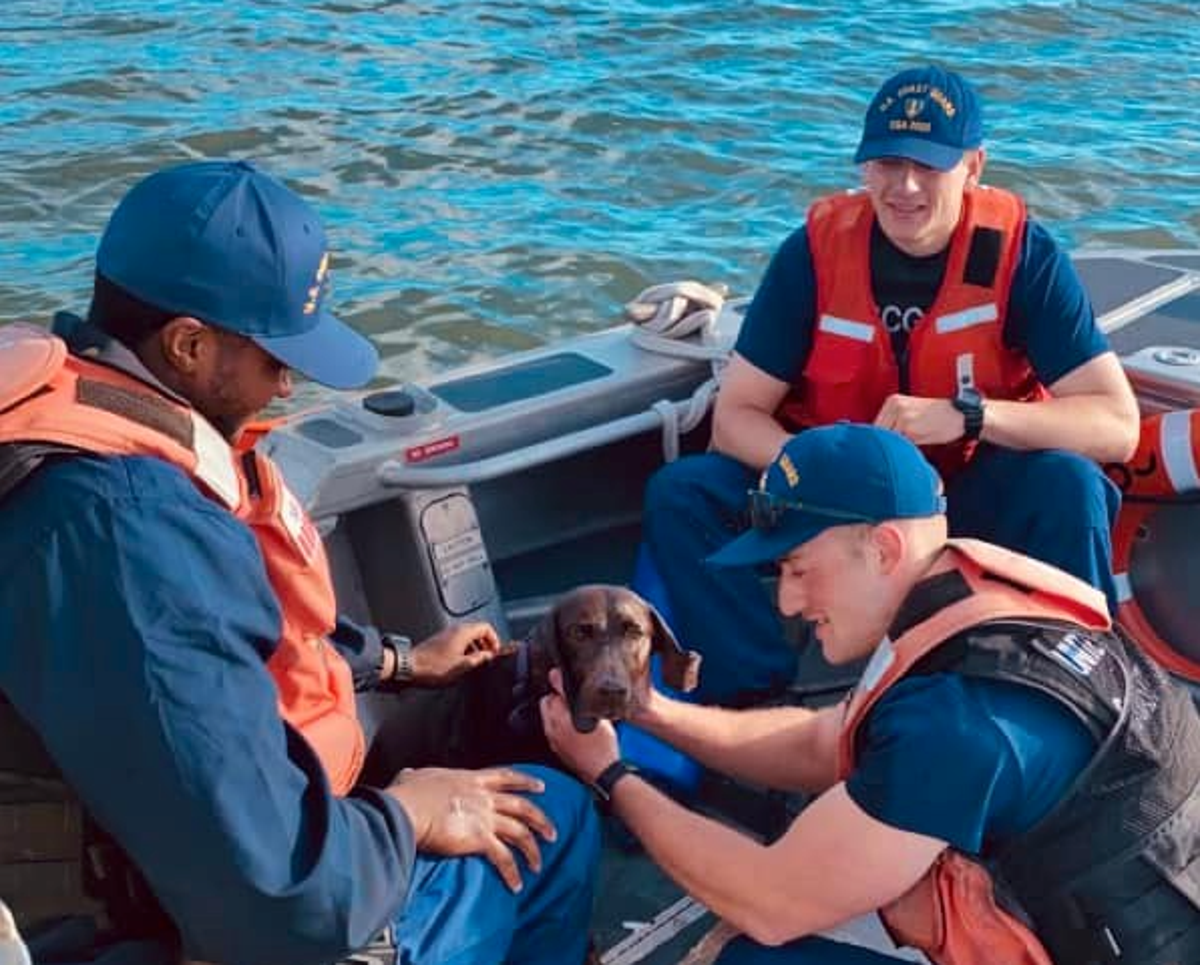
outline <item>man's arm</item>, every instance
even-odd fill
[[[264,664],[279,635],[279,613],[250,532],[204,498],[175,469],[153,460],[76,460],[43,469],[3,504],[5,537],[0,556],[0,651],[26,655],[19,663],[0,659],[0,685],[33,727],[95,819],[121,844],[179,928],[187,954],[212,961],[254,963],[335,961],[367,940],[403,906],[415,853],[412,829],[404,808],[383,792],[363,789],[342,800],[332,797],[317,756],[278,716],[278,694]]]
[[[485,622],[469,622],[451,625],[410,649],[411,677],[395,683],[425,687],[445,687],[455,682],[471,670],[499,656],[504,649],[493,627]],[[356,692],[371,690],[383,684],[392,683],[397,671],[396,652],[384,645],[381,632],[373,626],[361,626],[340,615],[329,640],[350,666]]]
[[[1097,324],[1088,294],[1070,260],[1042,226],[1029,222],[1009,302],[1009,314],[1005,324],[1005,344],[1025,353],[1052,398],[1026,403],[986,399],[982,439],[997,445],[1020,450],[1066,449],[1102,462],[1125,462],[1136,448],[1140,427],[1139,410],[1130,384]],[[894,395],[884,402],[875,424],[900,431],[920,446],[955,442],[963,436],[964,418],[947,400]]]
[[[836,784],[806,809],[779,841],[767,847],[735,830],[691,812],[634,775],[620,780],[613,789],[612,802],[616,812],[666,874],[713,912],[760,943],[774,946],[836,925],[884,905],[911,888],[947,845],[941,840],[893,828],[869,816],[849,797],[843,784]],[[585,736],[574,729],[564,699],[553,693],[542,700],[543,721],[552,747],[585,779],[591,781],[618,755],[615,733],[607,721]]]
[[[614,810],[661,868],[686,891],[719,916],[763,945],[777,945],[825,930],[886,905],[910,889],[931,866],[947,844],[934,838],[903,831],[879,822],[858,807],[839,783],[807,807],[778,842],[765,846],[728,827],[684,809],[637,777],[620,781],[613,791]]]
[[[982,439],[993,444],[1019,450],[1063,449],[1103,462],[1124,462],[1133,454],[1141,427],[1137,403],[1116,355],[1109,352],[1089,360],[1048,387],[1052,398],[1030,402],[985,399]],[[901,433],[921,447],[954,442],[964,437],[965,417],[950,401],[895,394],[886,399],[874,423]]]
[[[759,470],[769,464],[789,435],[775,419],[775,413],[808,355],[816,306],[815,278],[805,228],[799,228],[777,250],[748,308],[732,357],[724,374],[714,410],[712,448]]]
[[[797,707],[783,707],[737,710],[674,701],[653,690],[646,707],[634,723],[712,769],[747,782],[784,790],[824,791],[835,783],[837,744],[842,712],[841,704],[815,711]]]
[[[788,383],[774,378],[735,352],[724,372],[713,415],[712,448],[758,470],[765,468],[790,436],[776,420],[774,413],[787,394]]]
[[[982,438],[997,445],[1021,450],[1066,449],[1102,462],[1124,462],[1132,456],[1138,441],[1140,418],[1137,403],[1127,378],[1115,353],[1107,352],[1083,364],[1048,387],[1052,397],[1042,402],[1026,403],[996,400],[986,402]]]

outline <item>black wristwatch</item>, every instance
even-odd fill
[[[979,391],[973,386],[968,385],[959,387],[956,397],[952,400],[953,407],[964,415],[964,439],[974,441],[979,439],[983,430],[984,418],[984,400]]]
[[[610,805],[614,788],[618,781],[629,775],[639,773],[639,769],[634,765],[618,759],[606,767],[595,779],[590,785],[600,807],[606,808]]]
[[[381,637],[381,643],[385,649],[390,650],[394,657],[392,673],[387,682],[409,683],[413,680],[412,642],[409,638],[399,634],[383,633]]]

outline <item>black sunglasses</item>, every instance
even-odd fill
[[[754,529],[761,532],[771,532],[778,528],[784,516],[790,511],[802,511],[812,515],[852,522],[874,523],[879,521],[863,514],[797,501],[789,501],[763,489],[753,489],[747,491],[749,522]]]

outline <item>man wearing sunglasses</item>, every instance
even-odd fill
[[[1015,195],[979,184],[986,161],[980,100],[971,86],[954,72],[928,67],[904,71],[884,83],[868,107],[855,162],[862,166],[863,191],[820,199],[775,255],[751,303],[715,406],[711,453],[677,461],[657,474],[647,491],[645,520],[649,553],[663,580],[678,635],[706,658],[701,697],[734,704],[791,682],[796,661],[754,575],[716,575],[701,562],[741,521],[742,493],[793,432],[845,419],[893,428],[919,445],[947,479],[951,531],[985,538],[1054,564],[1102,589],[1115,609],[1109,536],[1119,497],[1096,464],[1128,459],[1138,439],[1138,412],[1131,389],[1094,318],[1088,298],[1068,259]]]
[[[844,423],[807,430],[785,444],[750,497],[752,528],[711,557],[717,567],[779,566],[778,608],[810,620],[826,658],[836,664],[869,658],[859,684],[844,702],[818,711],[791,706],[737,710],[683,703],[654,692],[635,723],[711,768],[755,785],[808,792],[814,799],[779,839],[767,845],[681,807],[621,761],[614,733],[606,722],[587,736],[576,732],[562,697],[546,697],[542,714],[554,750],[598,790],[664,871],[742,935],[722,952],[718,965],[865,965],[895,961],[887,955],[816,936],[876,909],[897,944],[915,946],[941,965],[1153,965],[1200,961],[1200,836],[1200,719],[1189,695],[1112,630],[1102,593],[1058,569],[978,540],[949,540],[940,479],[915,445],[890,429]]]

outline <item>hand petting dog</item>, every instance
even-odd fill
[[[586,782],[593,782],[601,772],[621,756],[615,727],[611,721],[601,718],[588,733],[576,729],[571,709],[564,694],[561,671],[556,668],[550,671],[549,677],[552,690],[541,698],[540,707],[543,728],[551,749],[568,768]]]

